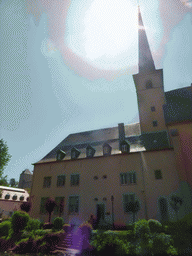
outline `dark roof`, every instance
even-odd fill
[[[31,174],[32,176],[32,173],[28,170],[30,169],[26,169],[21,173],[24,174]]]
[[[174,90],[166,92],[165,95],[166,100],[166,104],[163,106],[165,119],[166,124],[175,123],[186,121],[191,121],[192,119],[192,86],[188,87],[187,87]]]
[[[48,161],[52,161],[56,160],[56,155],[58,150],[60,149],[67,153],[64,159],[71,159],[71,149],[74,147],[81,152],[79,158],[86,158],[86,147],[89,145],[93,147],[96,151],[94,156],[99,156],[103,155],[103,144],[108,143],[112,148],[112,154],[116,154],[121,153],[119,149],[119,134],[118,127],[109,128],[89,131],[72,134],[68,136],[59,144],[44,157],[40,162]],[[125,131],[125,137],[126,141],[130,144],[130,152],[141,151],[145,150],[140,143],[140,126],[139,122],[134,124],[124,125]]]

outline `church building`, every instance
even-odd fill
[[[34,168],[31,191],[31,197],[32,205],[31,216],[44,221],[48,221],[48,215],[45,210],[45,201],[51,196],[58,204],[54,211],[53,218],[61,215],[66,223],[76,222],[80,223],[89,219],[91,214],[95,215],[104,224],[120,223],[125,224],[132,223],[134,215],[130,207],[130,202],[137,203],[136,219],[155,219],[162,221],[180,219],[192,211],[192,86],[164,92],[163,69],[156,69],[150,49],[140,11],[138,15],[139,29],[139,65],[138,74],[133,75],[137,96],[140,122],[126,125],[121,123],[116,127],[71,134],[67,137],[41,160],[34,164]],[[173,195],[180,198],[173,207]]]

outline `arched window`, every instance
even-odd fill
[[[24,195],[20,196],[20,201],[23,201],[24,200],[24,196],[22,196]]]
[[[17,195],[15,195],[17,194],[13,195],[12,199],[15,200],[17,200]]]
[[[161,220],[163,221],[167,221],[168,219],[168,207],[167,202],[165,198],[160,198],[159,201],[159,207],[161,216]]]
[[[10,198],[10,194],[6,194],[5,197],[5,199],[9,199]]]

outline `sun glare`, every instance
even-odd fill
[[[137,61],[138,29],[138,25],[137,4],[135,0],[90,0],[82,0],[78,7],[74,4],[70,6],[67,24],[67,31],[65,35],[65,42],[70,49],[78,55],[85,59],[93,65],[105,69],[126,69],[127,65],[131,67],[136,65]]]
[[[119,55],[127,49],[133,46],[137,39],[137,6],[130,1],[126,0],[95,0],[87,11],[84,19],[85,29],[83,34],[86,57],[91,60],[97,59],[103,56],[111,58]]]

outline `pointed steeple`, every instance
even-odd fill
[[[145,72],[154,71],[155,69],[154,61],[153,60],[149,45],[147,38],[146,32],[144,27],[141,15],[140,8],[138,5],[138,18],[139,32],[138,30],[139,36],[139,73],[141,72]]]

